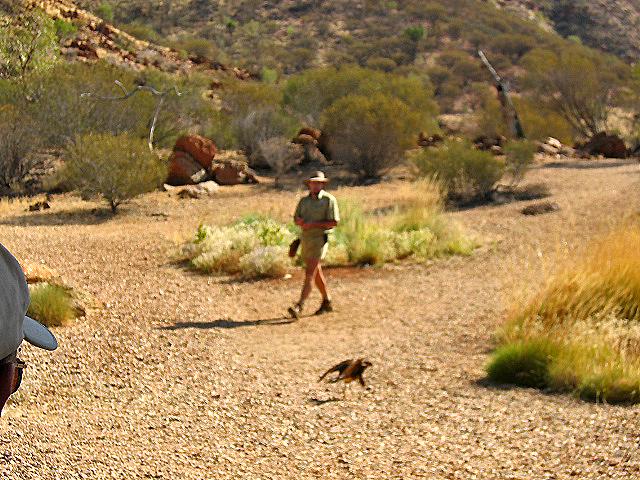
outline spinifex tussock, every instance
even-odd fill
[[[494,355],[488,369],[489,376],[496,381],[531,386],[521,379],[534,377],[538,380],[536,386],[557,391],[573,391],[584,398],[612,402],[639,402],[640,396],[640,226],[628,226],[591,245],[582,258],[553,276],[541,293],[523,308],[515,309],[499,334],[501,346]],[[537,368],[536,372],[530,372],[531,364]],[[532,355],[544,361],[533,361]]]

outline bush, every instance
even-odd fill
[[[264,247],[260,247],[243,256],[240,260],[240,269],[243,277],[248,278],[276,278],[283,277],[287,270],[289,263],[287,255],[287,250],[285,247],[268,246]]]
[[[340,208],[342,219],[330,240],[327,262],[331,264],[376,265],[410,257],[419,260],[431,258],[442,255],[456,254],[469,255],[476,245],[464,235],[442,215],[442,191],[439,184],[429,179],[423,179],[397,192],[395,208],[385,215],[367,215],[358,203],[341,201]]]
[[[506,345],[498,349],[493,355],[487,369],[489,379],[494,382],[504,384],[511,384],[524,387],[541,388],[547,387],[549,383],[549,366],[552,361],[553,346],[549,343],[538,341]]]
[[[154,43],[159,43],[161,38],[157,31],[151,26],[138,21],[134,21],[134,22],[122,25],[121,24],[121,29],[130,35],[138,39]]]
[[[281,137],[275,137],[262,141],[259,145],[259,152],[261,156],[275,173],[275,187],[279,188],[279,181],[280,177],[295,166],[299,164],[303,158],[304,154],[304,149],[299,145],[292,144],[287,138]]]
[[[21,186],[32,169],[38,164],[32,153],[38,146],[39,138],[36,126],[30,117],[21,113],[14,107],[10,105],[0,106],[0,193],[5,193]]]
[[[575,132],[567,120],[557,113],[528,98],[519,97],[513,99],[514,104],[528,139],[534,141],[544,141],[549,137],[553,137],[559,140],[564,144],[569,145],[573,144]]]
[[[368,97],[356,95],[351,95],[335,102],[323,115],[322,130],[328,134],[332,158],[345,162],[350,170],[360,176],[369,177],[377,177],[385,171],[403,162],[403,151],[415,142],[416,133],[420,128],[420,115],[396,98],[379,93]]]
[[[233,123],[234,135],[238,140],[239,144],[245,151],[253,163],[260,158],[260,144],[268,139],[276,137],[286,137],[291,138],[295,133],[299,126],[295,120],[276,108],[263,108],[261,109],[252,111],[241,117],[234,118]]]
[[[640,318],[640,249],[640,226],[628,225],[595,243],[575,261],[559,270],[530,302],[515,309],[498,335],[500,345],[488,368],[491,379],[510,378],[510,382],[522,384],[527,372],[532,372],[529,377],[541,379],[544,366],[546,381],[526,382],[529,386],[545,387],[558,392],[571,391],[585,399],[618,403],[640,401],[640,330],[637,325]]]
[[[61,148],[73,141],[77,135],[92,133],[106,133],[117,135],[127,132],[137,135],[144,136],[148,134],[148,124],[155,108],[155,100],[148,94],[138,94],[124,102],[105,101],[90,97],[86,98],[81,97],[80,93],[89,92],[104,96],[118,96],[122,93],[114,84],[114,80],[118,79],[130,89],[136,79],[132,73],[107,64],[99,63],[94,65],[72,64],[62,64],[55,67],[48,76],[38,79],[38,91],[47,93],[38,97],[36,101],[26,103],[22,108],[26,109],[36,121],[39,134],[44,144],[49,147]],[[175,99],[169,98],[165,104],[158,126],[157,138],[164,136],[166,117],[175,106]],[[180,124],[180,120],[173,114],[172,125]],[[184,97],[179,101],[184,102]]]
[[[366,64],[367,68],[374,70],[378,70],[386,72],[391,72],[396,69],[398,65],[393,59],[382,57],[377,56],[375,57],[371,57],[367,59]]]
[[[428,79],[416,76],[403,76],[357,67],[350,66],[337,69],[332,67],[313,69],[292,77],[286,83],[283,93],[283,102],[303,117],[311,125],[318,125],[324,111],[340,100],[350,95],[369,96],[381,94],[400,100],[420,116],[420,129],[433,131],[437,128],[435,119],[439,111],[433,99],[433,88]]]
[[[59,40],[63,40],[74,35],[79,30],[73,23],[66,21],[62,19],[56,19],[54,23],[56,31],[56,34]]]
[[[27,314],[28,315],[46,326],[62,326],[67,324],[76,317],[76,314],[71,296],[65,288],[59,286],[46,283],[41,283],[29,288],[31,301]]]
[[[234,274],[241,273],[248,278],[254,278],[279,272],[287,257],[286,248],[294,238],[294,234],[286,227],[271,219],[259,216],[249,216],[230,226],[219,227],[200,225],[194,240],[185,245],[183,253],[195,269],[207,273],[219,273]]]
[[[71,185],[79,190],[83,198],[102,197],[108,202],[114,214],[119,205],[139,195],[154,190],[167,178],[167,164],[150,151],[145,141],[125,135],[114,136],[102,134],[88,134],[77,138],[76,142],[68,148],[62,178]]]
[[[511,141],[505,146],[506,160],[506,172],[510,175],[514,186],[521,182],[527,172],[533,163],[537,148],[534,143],[526,141]]]
[[[587,138],[605,130],[610,112],[615,105],[620,91],[630,77],[630,70],[621,61],[599,55],[579,45],[573,45],[563,49],[558,53],[548,50],[537,49],[530,52],[524,57],[522,63],[528,71],[525,84],[535,95],[535,100],[563,117],[576,131]]]
[[[47,71],[59,61],[58,48],[58,39],[56,33],[56,27],[53,20],[41,9],[37,8],[32,10],[22,12],[11,17],[0,18],[0,77],[14,78],[20,81],[26,89],[27,78],[34,74],[39,74]]]
[[[437,178],[447,190],[449,197],[455,200],[466,201],[486,198],[492,191],[495,184],[502,178],[504,171],[504,162],[490,153],[477,150],[471,146],[468,141],[446,141],[443,146],[436,149],[426,149],[414,156],[412,160],[417,172],[421,176]]]
[[[417,43],[424,38],[425,34],[425,30],[423,26],[413,26],[405,29],[404,34],[412,41]]]
[[[96,9],[96,15],[98,16],[107,22],[113,23],[114,19],[114,11],[113,7],[110,3],[106,2],[102,2]]]
[[[194,56],[209,59],[214,59],[217,55],[218,51],[213,42],[204,38],[190,37],[184,38],[174,43],[173,47],[178,50],[183,50]]]

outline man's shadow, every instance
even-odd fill
[[[175,324],[168,326],[160,327],[161,330],[175,331],[185,329],[200,329],[204,330],[209,329],[232,329],[245,327],[262,326],[270,326],[287,325],[295,322],[298,320],[284,317],[277,318],[243,321],[237,321],[230,319],[220,319],[212,321],[196,322],[176,322]]]

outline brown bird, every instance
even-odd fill
[[[327,375],[334,372],[338,372],[338,375],[334,378],[329,380],[329,382],[334,383],[342,380],[346,384],[358,379],[361,386],[365,388],[365,382],[363,378],[363,374],[366,369],[372,365],[372,363],[365,359],[361,358],[355,360],[351,359],[346,360],[334,366],[328,370],[319,378],[319,382],[323,380]]]

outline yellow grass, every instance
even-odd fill
[[[543,348],[552,357],[547,369],[545,387],[560,391],[571,390],[586,398],[614,402],[640,402],[640,226],[628,225],[593,243],[580,259],[574,261],[551,277],[546,287],[525,306],[513,310],[499,336],[501,347],[496,353],[489,367],[490,375],[497,365],[512,362],[513,345],[547,345]]]

